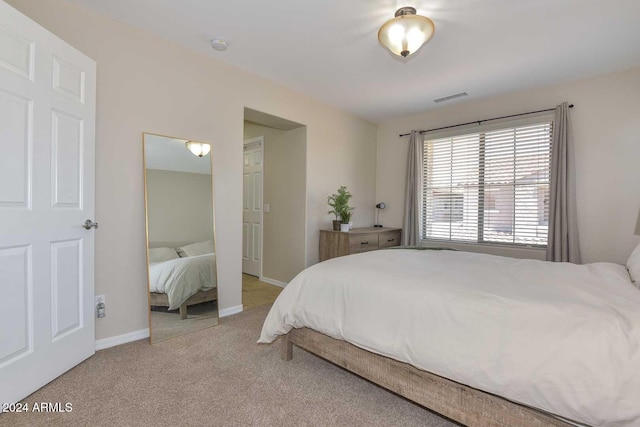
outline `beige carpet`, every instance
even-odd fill
[[[0,415],[0,426],[149,426],[153,425],[200,426],[450,426],[455,424],[295,347],[293,361],[285,362],[279,358],[279,345],[259,345],[255,343],[269,306],[262,306],[236,315],[220,319],[220,325],[151,346],[144,340],[100,351],[94,356],[27,398],[24,402],[69,402],[74,405],[72,413],[29,413]]]

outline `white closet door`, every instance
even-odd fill
[[[95,350],[94,323],[94,229],[88,230],[81,226],[86,219],[94,219],[94,148],[96,63],[5,3],[0,1],[0,393],[0,403],[17,402],[93,354]]]
[[[242,269],[243,273],[259,277],[261,273],[262,229],[262,207],[263,177],[263,136],[245,141],[244,150],[243,185],[243,248]]]

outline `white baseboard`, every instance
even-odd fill
[[[243,311],[243,306],[241,303],[240,305],[234,306],[219,310],[219,317],[224,317],[239,313]]]
[[[95,347],[96,351],[135,341],[149,337],[149,329],[147,328],[116,336],[98,340],[95,341]]]
[[[273,279],[262,276],[258,278],[260,281],[273,285],[284,288],[287,286],[287,283]]]
[[[149,329],[147,328],[116,336],[102,339],[95,341],[95,347],[96,351],[101,350],[123,344],[147,338],[149,337]],[[220,310],[219,317],[224,317],[239,313],[243,311],[243,304]]]

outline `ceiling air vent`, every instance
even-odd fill
[[[462,97],[468,96],[468,93],[464,92],[462,92],[456,94],[440,98],[434,100],[435,103],[439,103],[443,102],[448,101]]]

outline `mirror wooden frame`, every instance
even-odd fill
[[[160,306],[169,307],[168,296],[165,294],[151,292],[150,276],[150,263],[149,216],[148,187],[147,148],[145,138],[147,135],[160,138],[164,138],[184,142],[196,142],[196,141],[150,132],[142,132],[142,146],[144,193],[146,257],[148,306],[149,342],[152,344],[189,333],[199,331],[219,324],[219,315],[217,269],[217,255],[214,260],[213,278],[216,284],[214,288],[209,290],[200,290],[195,294],[189,297],[179,308],[179,312],[180,320],[186,320],[188,315],[187,307],[193,305],[211,301],[216,301],[215,314],[215,323],[200,327],[196,327],[191,330],[155,341],[153,334],[154,329],[152,319],[152,306]],[[212,238],[214,250],[217,253],[217,247],[215,225],[215,200],[213,174],[213,155],[211,151],[209,153],[209,164],[211,175],[211,196],[212,204],[211,208],[212,232]],[[185,147],[182,147],[191,155],[195,155]],[[181,246],[192,242],[180,242]],[[200,143],[211,145],[210,143],[204,142]]]

